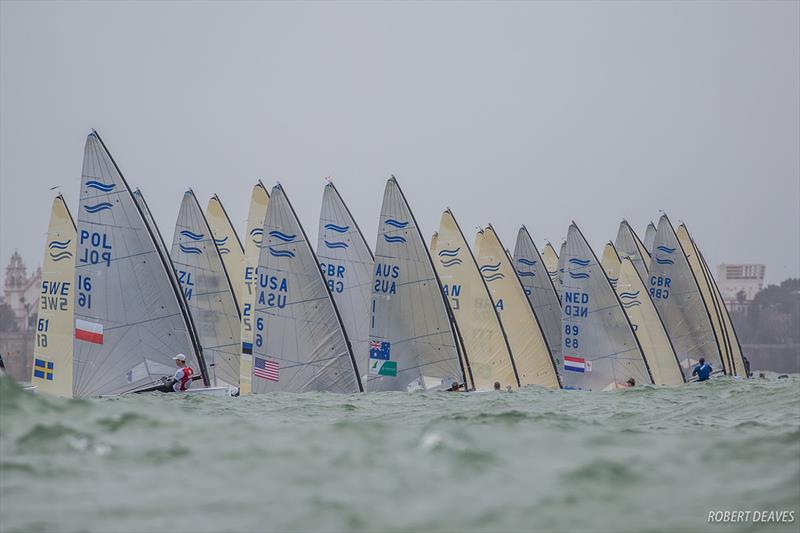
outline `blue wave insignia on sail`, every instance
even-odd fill
[[[489,264],[490,265],[484,265],[480,267],[480,271],[483,273],[484,272],[495,272],[499,271],[500,267],[500,262],[496,263],[498,264],[493,265]]]
[[[573,279],[586,279],[590,278],[590,274],[589,273],[581,272],[575,272],[569,271],[569,276]]]
[[[324,228],[338,233],[346,233],[349,229],[349,225],[345,226],[339,226],[337,225],[332,223],[324,224]]]
[[[517,271],[517,274],[521,277],[534,277],[537,275],[533,272],[525,271]]]
[[[441,257],[454,257],[458,255],[460,251],[460,247],[457,248],[452,250],[444,249],[443,249],[437,253]]]
[[[291,242],[296,239],[296,235],[284,233],[278,230],[269,231],[269,235],[275,238],[284,242]]]
[[[589,265],[590,264],[590,260],[583,260],[575,258],[569,258],[569,263],[580,266],[585,267]]]
[[[188,254],[201,254],[203,253],[201,249],[197,247],[186,245],[182,243],[178,243],[181,251]]]
[[[390,218],[385,221],[384,224],[400,229],[404,229],[408,226],[409,222],[405,221],[400,221],[393,219]]]
[[[519,258],[518,257],[517,262],[528,266],[534,266],[538,263],[537,262],[536,260],[530,260],[526,258]]]
[[[632,301],[621,302],[622,307],[626,309],[642,305],[640,304],[642,303],[638,300],[630,300]]]
[[[618,282],[618,278],[607,277],[612,287],[616,288]]]
[[[295,254],[289,250],[278,250],[270,246],[268,248],[270,255],[277,257],[281,257],[294,258]]]
[[[449,259],[440,259],[441,264],[446,268],[462,264],[463,262],[460,258],[456,257],[453,257]]]
[[[86,211],[93,214],[101,211],[108,210],[112,208],[112,204],[108,202],[103,202],[93,205],[85,205],[84,208]]]
[[[57,262],[61,261],[65,259],[69,259],[73,257],[73,254],[68,250],[64,250],[59,252],[52,250],[48,253],[52,259]]]
[[[56,240],[52,241],[48,244],[48,248],[51,249],[58,249],[62,250],[67,249],[70,243],[71,243],[71,239],[69,239],[65,241],[58,241]]]
[[[490,282],[500,279],[504,279],[504,274],[499,272],[496,272],[491,274],[482,276],[484,277],[485,281]]]
[[[325,240],[323,241],[326,247],[332,249],[345,249],[349,247],[349,244],[348,244],[344,242],[338,242]]]
[[[676,248],[672,248],[662,245],[661,245],[657,247],[657,251],[658,250],[665,253],[670,254],[674,253],[676,250]]]
[[[392,236],[384,234],[383,236],[385,241],[388,243],[405,243],[406,239],[403,237],[398,235],[396,236]]]
[[[253,228],[250,232],[251,237],[253,242],[258,245],[261,245],[263,241],[263,228],[260,228],[256,227],[258,228]]]
[[[668,265],[674,264],[674,260],[670,259],[664,259],[656,257],[654,258],[658,264],[665,265],[670,264]]]
[[[179,234],[190,239],[194,241],[199,241],[203,239],[204,235],[202,234],[197,234],[192,232],[188,230],[182,230]]]
[[[86,187],[98,190],[107,193],[111,192],[115,188],[116,184],[105,184],[101,182],[94,180],[90,180],[86,182]]]
[[[230,249],[226,247],[228,236],[226,236],[220,239],[214,239],[215,244],[218,248],[220,255],[225,255],[230,253]]]
[[[640,294],[640,291],[637,291],[633,292],[622,292],[619,294],[619,298],[623,300],[627,300],[634,299],[638,298]]]

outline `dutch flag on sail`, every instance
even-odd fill
[[[588,361],[583,358],[579,357],[571,356],[564,356],[564,366],[565,370],[575,372],[591,372],[591,361]]]

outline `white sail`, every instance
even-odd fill
[[[640,276],[645,280],[647,276],[647,269],[650,259],[650,255],[641,241],[638,236],[626,220],[622,220],[620,224],[615,242],[615,248],[621,258],[629,257],[636,268]]]
[[[651,262],[648,271],[649,292],[663,321],[678,356],[685,379],[690,379],[694,367],[701,357],[711,365],[715,373],[724,372],[724,366],[713,326],[699,287],[684,250],[667,216],[663,215],[659,221]]]
[[[558,279],[559,258],[557,253],[551,243],[547,242],[543,249],[541,254],[542,260],[549,276],[553,283],[554,288],[556,288],[556,294],[558,294],[557,286],[559,277]]]
[[[622,259],[619,271],[619,280],[616,287],[617,294],[624,310],[634,330],[653,378],[654,383],[658,385],[677,385],[685,382],[679,365],[677,355],[645,285],[631,257],[626,257]]]
[[[733,362],[734,371],[736,376],[747,378],[749,377],[740,343],[732,321],[724,302],[720,291],[702,254],[693,239],[692,241],[695,245],[695,249],[699,256],[707,277],[710,281],[715,300],[722,316],[723,327]]]
[[[263,241],[256,275],[257,287],[251,390],[253,394],[277,391],[290,392],[322,391],[348,393],[363,391],[354,356],[337,308],[310,243],[281,185],[276,185],[272,190],[264,224]]]
[[[561,388],[554,361],[548,347],[539,321],[526,295],[522,284],[512,264],[511,258],[502,244],[493,227],[489,226],[476,234],[475,252],[481,273],[488,286],[511,347],[519,380],[522,386],[532,384],[555,388]]]
[[[193,192],[189,190],[184,194],[174,232],[171,254],[176,273],[195,326],[212,383],[216,386],[238,386],[240,350],[240,314],[233,287],[223,262],[223,258],[201,208]]]
[[[609,242],[604,246],[603,253],[601,257],[601,265],[607,276],[612,287],[616,290],[621,262],[620,257],[613,243]]]
[[[330,181],[325,187],[320,217],[317,248],[317,255],[319,266],[325,277],[330,291],[338,308],[354,353],[359,374],[365,383],[368,364],[369,348],[369,312],[374,263],[374,258],[372,252],[355,220],[334,185]]]
[[[393,176],[387,182],[380,216],[375,256],[375,265],[370,312],[370,340],[374,347],[370,349],[369,373],[366,387],[367,391],[410,390],[449,387],[453,382],[466,383],[466,376],[460,360],[460,350],[448,304],[445,298],[428,250],[408,204],[396,180]]]
[[[653,246],[656,238],[657,228],[651,220],[648,225],[646,229],[644,243],[645,250],[648,252],[649,256],[652,256],[653,252]]]
[[[53,200],[41,273],[41,286],[36,327],[31,384],[37,386],[37,392],[53,396],[72,397],[73,377],[73,346],[72,342],[76,243],[76,226],[63,197],[59,194]]]
[[[75,291],[75,325],[73,391],[75,397],[119,394],[151,384],[165,375],[171,375],[176,367],[172,358],[177,353],[185,354],[190,365],[199,370],[204,382],[208,386],[208,375],[199,345],[193,335],[188,316],[180,303],[181,293],[170,274],[171,261],[158,244],[156,230],[147,223],[125,180],[97,134],[93,132],[86,141],[77,228],[78,238]]]
[[[209,199],[206,210],[206,219],[211,230],[215,241],[234,291],[236,301],[240,312],[243,299],[244,283],[244,269],[245,265],[244,248],[222,203],[218,196],[214,195]],[[237,337],[242,336],[238,333]]]
[[[652,380],[637,339],[605,272],[577,226],[573,223],[569,229],[564,257],[565,261],[564,290],[562,297],[562,325],[563,337],[561,370],[564,387],[589,390],[609,390],[626,386],[626,382],[632,377],[637,384],[652,384]]]
[[[242,287],[242,294],[241,309],[242,313],[241,332],[242,347],[240,366],[239,394],[243,396],[250,393],[251,385],[253,343],[254,339],[254,329],[253,312],[257,290],[256,283],[256,269],[258,265],[263,237],[264,221],[269,201],[269,193],[260,181],[253,187],[248,215],[245,240],[245,260]]]
[[[565,256],[566,248],[566,239],[561,245],[558,256],[557,273],[557,281],[555,284],[556,289],[563,306],[562,294],[563,296],[564,280],[565,271],[566,255]]]
[[[452,212],[448,209],[442,215],[436,242],[437,248],[432,249],[435,267],[445,295],[449,298],[450,307],[457,323],[469,361],[467,376],[470,387],[479,390],[492,390],[494,382],[499,382],[504,390],[507,386],[518,387],[519,382],[514,365],[513,355],[495,306],[477,263]]]
[[[526,227],[522,226],[519,230],[514,252],[513,262],[520,280],[533,310],[541,325],[546,340],[554,361],[558,361],[561,353],[561,310],[559,301],[550,269],[538,251]],[[553,248],[548,242],[544,250],[550,250],[553,255],[552,259],[552,276],[557,275],[557,257]]]

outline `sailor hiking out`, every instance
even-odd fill
[[[699,358],[699,364],[693,369],[692,376],[696,375],[698,377],[698,381],[704,381],[708,380],[712,371],[711,365],[706,363],[704,358]]]
[[[184,392],[190,388],[194,372],[192,368],[187,365],[185,354],[177,354],[173,359],[178,367],[173,377],[167,378],[165,382],[155,390],[162,392]]]

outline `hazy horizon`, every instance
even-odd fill
[[[242,236],[252,187],[259,177],[268,188],[280,180],[314,245],[325,177],[332,177],[370,244],[374,245],[385,179],[395,174],[427,239],[437,229],[441,212],[450,206],[470,241],[477,226],[492,223],[512,251],[518,227],[525,223],[540,249],[548,239],[557,246],[575,219],[599,256],[604,243],[615,238],[619,221],[625,217],[642,237],[647,223],[665,209],[674,223],[684,220],[710,263],[764,262],[769,284],[800,275],[800,3],[409,3],[4,3],[0,4],[0,256],[3,268],[16,248],[31,269],[40,266],[54,186],[59,186],[75,216],[86,133],[96,127],[131,186],[141,188],[169,245],[183,192],[191,186],[203,206],[217,192]]]

